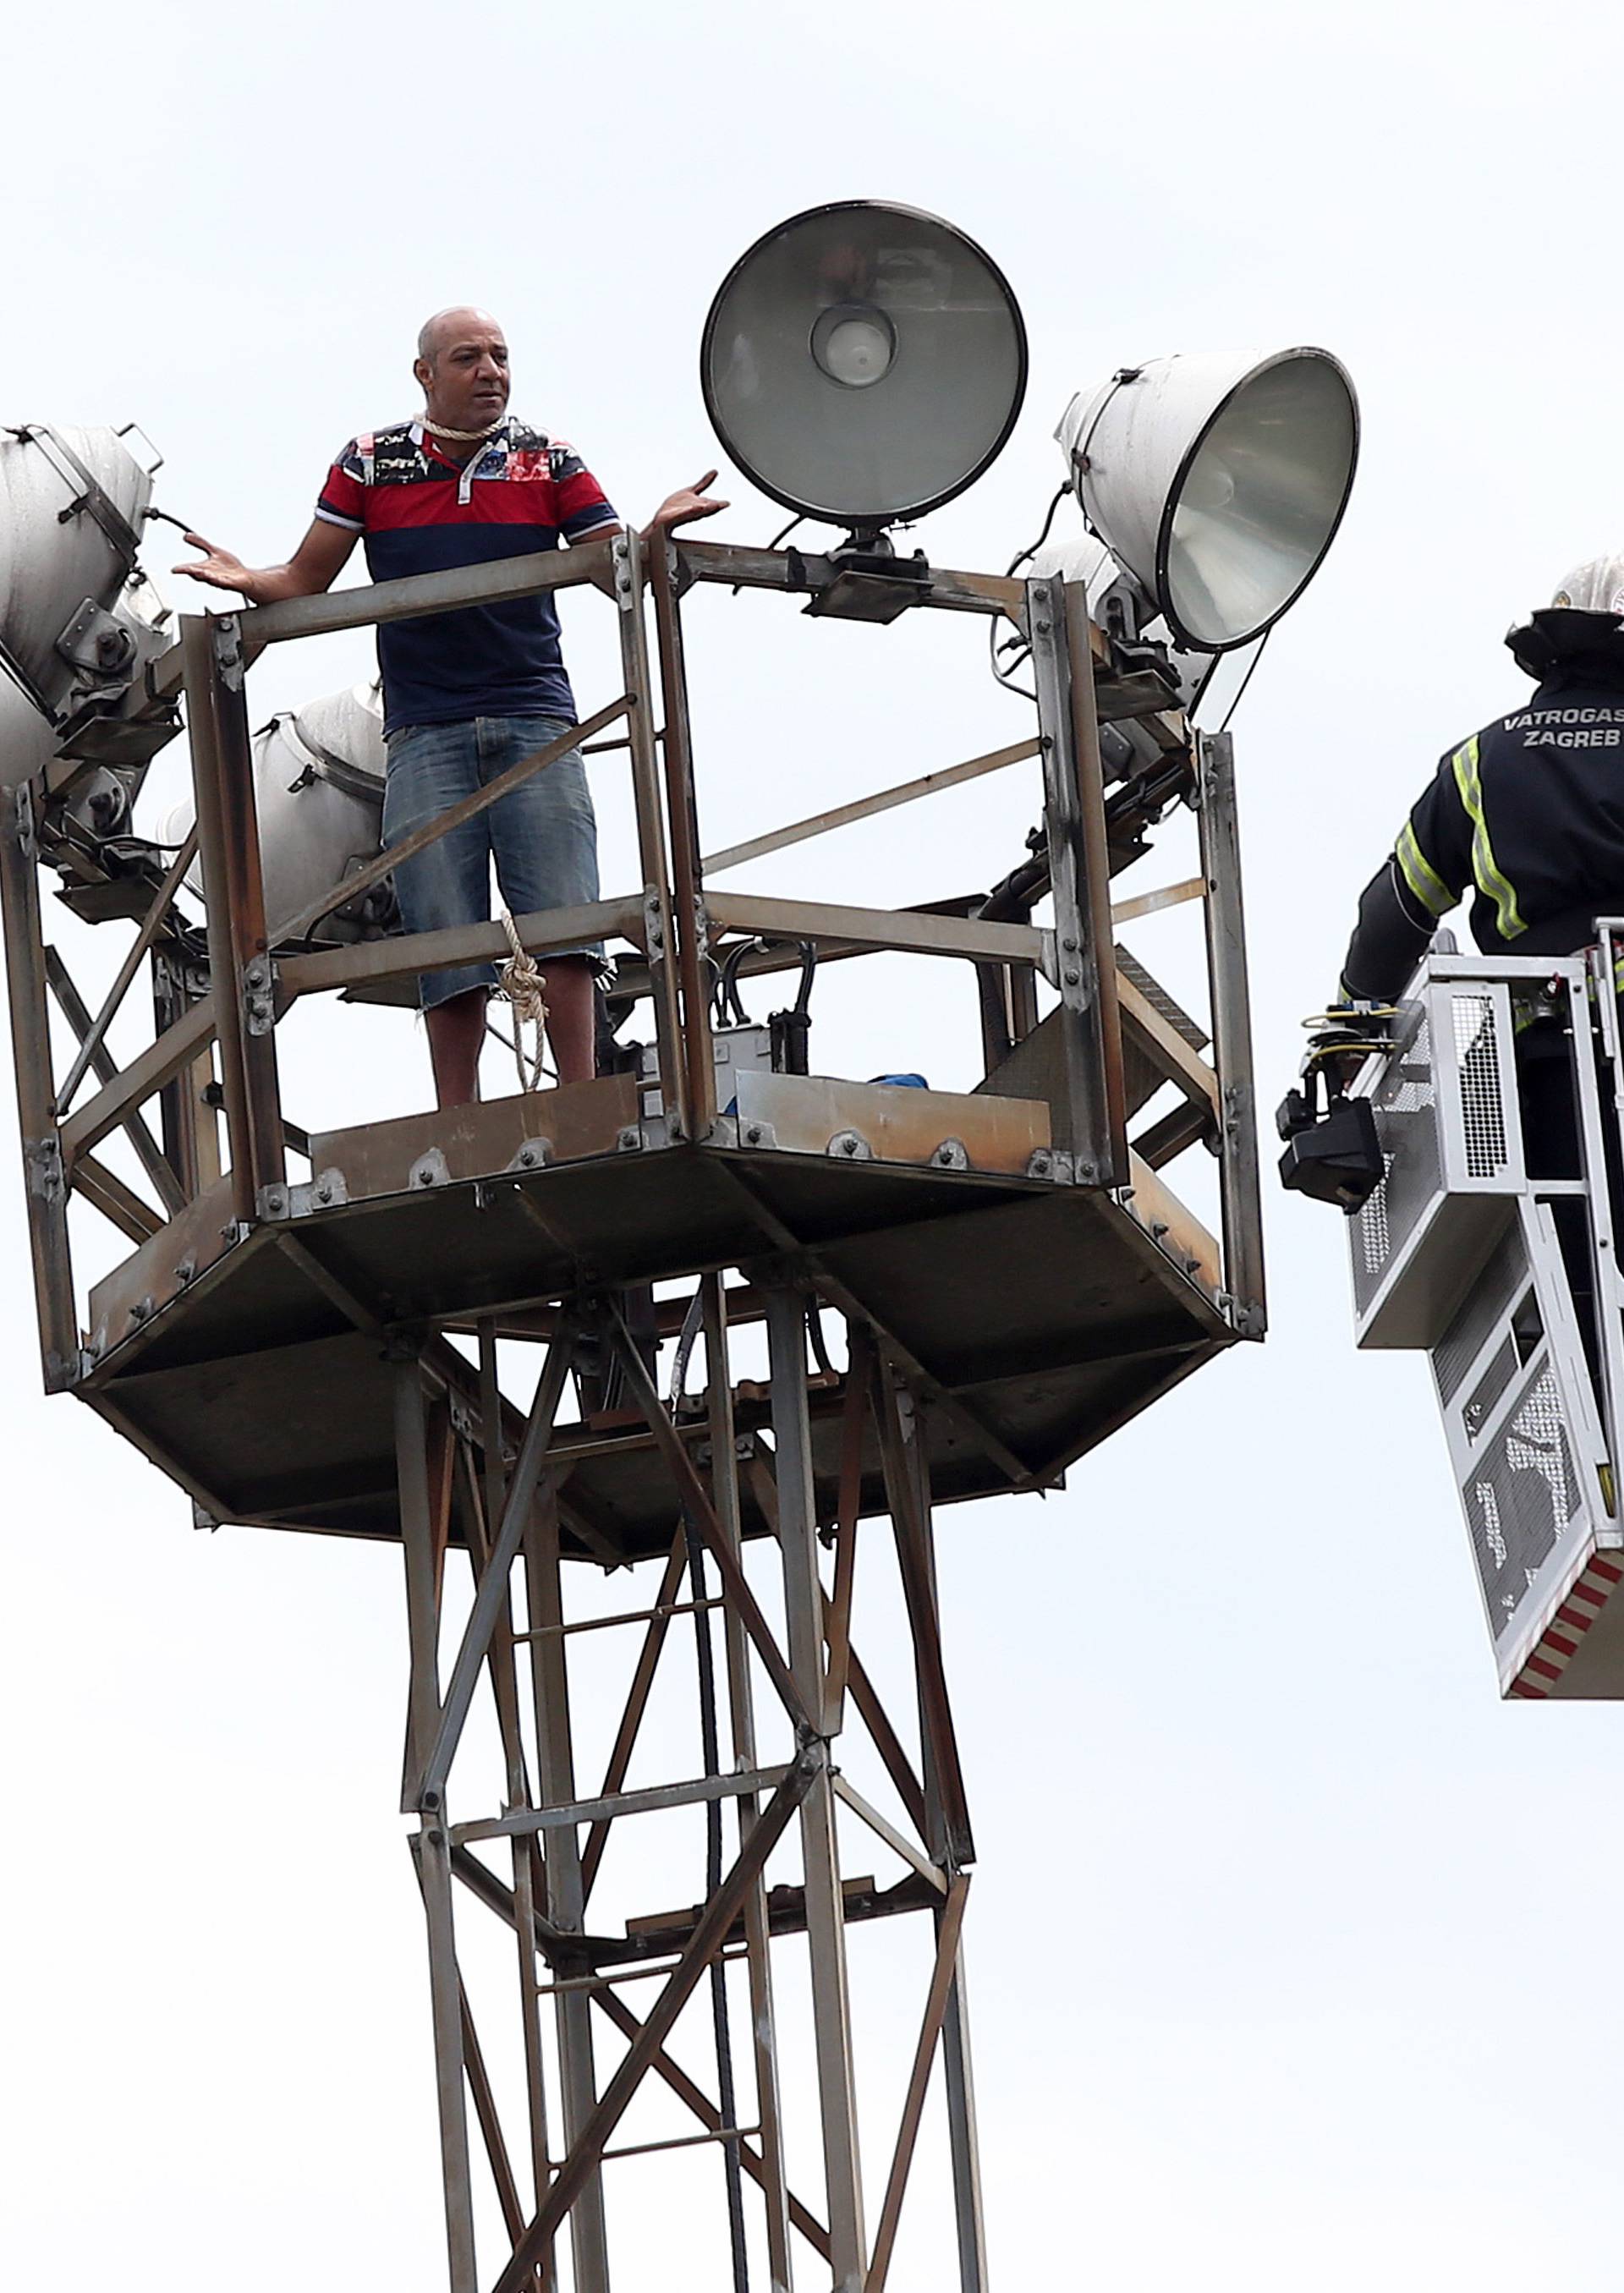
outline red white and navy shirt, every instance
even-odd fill
[[[352,439],[334,462],[317,502],[316,517],[362,535],[369,576],[380,581],[555,548],[619,523],[618,515],[570,445],[508,418],[463,467],[415,419]],[[572,723],[577,712],[562,656],[558,613],[552,591],[518,600],[384,624],[377,631],[387,733],[411,725],[467,721],[475,717],[554,716]]]

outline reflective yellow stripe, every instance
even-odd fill
[[[1457,900],[1425,857],[1409,821],[1406,822],[1395,843],[1395,856],[1409,887],[1431,916],[1440,917],[1455,905]]]
[[[1473,826],[1473,862],[1474,879],[1480,891],[1495,903],[1500,937],[1509,940],[1522,934],[1527,928],[1517,908],[1514,890],[1496,863],[1483,813],[1479,774],[1479,741],[1475,735],[1455,752],[1452,760],[1459,797]]]

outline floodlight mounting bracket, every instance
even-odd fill
[[[1142,628],[1158,615],[1159,609],[1146,593],[1138,577],[1119,563],[1116,577],[1091,602],[1092,615],[1110,639],[1131,644],[1138,641]]]
[[[1153,638],[1120,635],[1108,624],[1106,631],[1114,675],[1123,679],[1137,676],[1147,676],[1156,678],[1166,688],[1169,706],[1179,706],[1180,684],[1165,643]]]
[[[805,612],[816,618],[842,618],[885,625],[929,596],[932,585],[930,570],[922,550],[901,559],[883,531],[857,531],[826,558],[833,577],[822,584],[812,581],[805,558],[792,548],[789,553],[792,587],[809,587],[813,593]]]

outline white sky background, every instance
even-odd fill
[[[1124,361],[1176,348],[1321,342],[1344,358],[1362,393],[1365,460],[1337,548],[1274,641],[1237,722],[1261,1097],[1271,1107],[1334,976],[1357,895],[1441,749],[1525,690],[1498,636],[1574,560],[1620,545],[1616,148],[1624,40],[1614,7],[1005,7],[537,9],[105,7],[8,31],[4,418],[140,419],[168,457],[158,498],[256,563],[291,547],[330,453],[351,431],[408,410],[416,324],[451,300],[488,303],[511,331],[519,410],[575,440],[616,502],[636,515],[716,458],[696,385],[698,329],[721,274],[761,229],[823,198],[884,195],[939,211],[984,241],[1021,297],[1033,348],[1027,410],[1001,462],[921,536],[938,562],[999,569],[1035,531],[1060,471],[1049,432],[1070,393]],[[969,1932],[994,2281],[1139,2293],[1518,2289],[1537,2272],[1579,2293],[1618,2287],[1614,2118],[1623,2023],[1604,1949],[1621,1883],[1614,1714],[1501,1705],[1423,1362],[1352,1354],[1340,1219],[1270,1191],[1273,1337],[1206,1370],[1076,1470],[1064,1496],[942,1515],[943,1606],[981,1854]],[[191,1533],[189,1504],[85,1410],[41,1400],[16,1174],[0,1193],[8,1309],[0,1319],[9,1507],[1,1722],[9,1749],[0,2261],[9,2282],[193,2289],[443,2284],[421,1924],[394,1804],[405,1650],[397,1556],[330,1542]],[[1025,733],[985,671],[978,624],[813,628],[779,602],[704,597],[690,614],[702,815],[710,846]],[[735,880],[897,903],[985,882],[1018,858],[1033,798],[1019,771]],[[818,991],[814,1065],[965,1076],[971,1003],[953,972],[844,966]],[[409,1018],[385,1013],[292,1036],[287,1062],[305,1120],[426,1103],[426,1053]],[[660,2217],[654,2170],[624,2189],[618,2283],[712,2288]],[[329,639],[255,671],[255,718],[361,673],[365,642]],[[616,690],[592,598],[565,608],[582,709]],[[608,889],[632,879],[612,758],[597,770]],[[780,515],[727,477],[723,538],[765,541]],[[909,2285],[946,2282],[936,2216],[909,2224]],[[1131,935],[1153,968],[1181,942],[1171,918]],[[1174,837],[1134,886],[1187,873]]]

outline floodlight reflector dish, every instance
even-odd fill
[[[889,203],[853,200],[819,207],[783,222],[752,246],[723,280],[706,320],[702,346],[702,382],[707,411],[727,455],[756,486],[790,509],[860,531],[926,513],[964,490],[990,465],[1009,435],[1025,393],[1027,349],[1020,313],[1004,276],[975,242],[937,216]]]
[[[1257,638],[1295,602],[1322,562],[1347,505],[1357,462],[1360,419],[1352,384],[1340,362],[1321,349],[1298,346],[1260,359],[1254,353],[1210,353],[1165,358],[1119,372],[1090,400],[1074,399],[1057,433],[1089,523],[1162,612],[1178,642],[1205,651],[1223,652]]]

